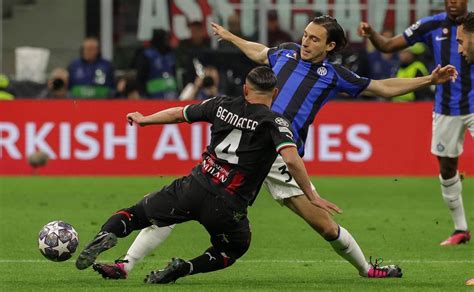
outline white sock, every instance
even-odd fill
[[[339,235],[337,239],[329,242],[335,251],[342,257],[351,263],[359,272],[360,276],[367,276],[368,271],[370,266],[367,262],[363,253],[359,246],[355,240],[349,232],[341,226],[339,226]]]
[[[458,171],[455,176],[448,179],[443,179],[440,175],[439,177],[441,184],[441,189],[443,198],[451,213],[455,228],[455,230],[462,230],[464,231],[468,229],[464,210],[462,196],[462,185]]]
[[[136,263],[137,263],[150,253],[159,245],[166,240],[167,237],[169,236],[175,225],[168,226],[164,227],[160,227],[153,225],[141,230],[128,250],[126,255],[124,259],[129,261],[124,264],[124,268],[127,272],[127,273],[131,271]]]

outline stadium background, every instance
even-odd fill
[[[399,263],[406,273],[401,281],[372,281],[358,278],[354,269],[340,258],[298,218],[274,202],[264,189],[249,213],[254,235],[251,250],[228,271],[190,277],[173,286],[159,288],[176,291],[256,290],[393,291],[461,291],[465,280],[473,276],[472,244],[447,249],[437,244],[452,231],[452,222],[440,195],[436,161],[430,151],[432,101],[397,103],[369,100],[347,101],[342,97],[326,106],[318,116],[310,132],[305,160],[313,182],[323,196],[337,203],[346,212],[336,218],[339,223],[351,229],[367,256],[383,256],[386,263]],[[165,244],[144,261],[126,282],[101,281],[92,271],[76,272],[73,261],[53,263],[44,259],[37,250],[37,233],[45,223],[59,219],[71,223],[79,233],[81,250],[109,214],[138,200],[143,194],[169,183],[175,176],[186,174],[198,160],[208,138],[206,124],[141,128],[126,126],[125,113],[138,110],[148,114],[170,106],[186,104],[179,101],[109,99],[97,100],[62,99],[49,100],[19,94],[11,101],[0,101],[0,287],[6,291],[93,291],[142,290],[145,272],[161,267],[173,256],[191,257],[208,247],[208,237],[197,223],[181,224]],[[400,33],[415,20],[443,9],[443,0],[288,0],[284,1],[220,0],[151,1],[89,0],[66,1],[58,0],[2,0],[0,71],[13,83],[26,81],[17,78],[15,48],[25,46],[47,48],[50,52],[48,63],[37,83],[44,84],[53,68],[67,66],[78,54],[83,37],[90,35],[100,36],[102,55],[113,62],[118,77],[127,71],[135,50],[148,40],[154,28],[170,29],[173,46],[189,36],[187,20],[205,21],[207,28],[210,19],[225,24],[227,16],[238,11],[244,32],[265,43],[266,11],[276,9],[282,27],[298,42],[302,29],[316,11],[333,14],[348,32],[351,42],[346,60],[356,57],[367,46],[354,32],[360,20],[367,20],[379,31],[386,27]],[[464,198],[469,225],[474,224],[473,205],[474,142],[467,136],[463,155],[460,160],[460,170],[465,172]],[[208,57],[221,65],[225,76],[230,69],[235,81],[254,65],[244,58],[224,52],[210,50]],[[39,149],[51,158],[45,167],[34,170],[27,164],[27,157]],[[111,261],[121,256],[134,238],[130,236],[100,259]],[[474,3],[469,0],[469,9],[473,10]],[[219,45],[211,38],[212,48]]]
[[[45,82],[49,72],[56,67],[66,67],[78,54],[82,39],[87,35],[100,37],[102,57],[113,61],[117,77],[129,71],[134,52],[148,42],[154,29],[160,28],[171,31],[173,47],[189,36],[188,22],[202,21],[210,35],[209,22],[214,20],[225,25],[230,15],[236,14],[240,17],[242,33],[254,37],[262,43],[267,43],[266,22],[269,11],[276,12],[281,29],[288,32],[297,43],[303,28],[315,13],[328,13],[336,17],[346,29],[351,43],[339,61],[361,75],[366,76],[364,69],[367,64],[357,60],[367,46],[355,32],[359,21],[370,21],[376,30],[391,29],[398,33],[419,18],[443,10],[443,1],[388,0],[384,1],[356,0],[300,1],[168,1],[161,0],[125,1],[75,1],[66,5],[58,1],[17,0],[3,2],[2,72],[21,90],[14,102],[0,105],[0,131],[2,139],[0,146],[0,174],[27,174],[31,172],[26,162],[27,156],[38,150],[45,152],[51,159],[49,165],[38,172],[46,174],[120,174],[124,175],[153,174],[175,175],[183,174],[199,160],[199,154],[207,139],[207,131],[201,126],[168,126],[158,129],[138,129],[126,127],[124,116],[128,111],[142,110],[146,115],[175,103],[144,98],[139,101],[129,102],[107,99],[102,102],[77,99],[55,101],[47,100],[35,101],[21,93],[23,88]],[[383,103],[365,99],[364,102],[335,101],[323,109],[311,130],[305,158],[310,174],[343,175],[433,175],[437,173],[436,161],[429,151],[431,102],[403,103]],[[221,76],[221,92],[239,96],[242,79],[254,64],[237,52],[220,49],[215,38],[210,37],[211,47],[200,55],[200,62],[217,67]],[[46,70],[38,70],[39,65],[30,59],[22,60],[15,52],[15,48],[24,46],[47,48],[50,52]],[[461,162],[461,170],[471,174],[474,170],[474,143],[468,136]],[[32,82],[24,74],[35,71]],[[432,67],[427,56],[427,66]]]

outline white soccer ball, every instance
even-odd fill
[[[67,260],[72,257],[78,246],[79,242],[78,234],[70,224],[62,221],[54,221],[45,225],[41,230],[38,237],[39,250],[43,256],[52,261],[58,262]]]

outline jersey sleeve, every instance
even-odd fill
[[[283,149],[289,147],[297,147],[296,143],[294,142],[293,135],[290,124],[286,119],[280,116],[275,115],[273,120],[269,123],[270,131],[273,142],[275,146],[275,150],[279,153]]]
[[[298,44],[289,42],[285,42],[287,43],[283,43],[276,47],[270,48],[268,52],[267,51],[267,56],[269,63],[270,67],[273,67],[281,53],[286,50],[298,51],[300,47],[299,46]]]
[[[409,27],[403,32],[403,36],[409,45],[412,45],[418,42],[426,43],[428,38],[429,33],[432,31],[434,22],[436,21],[433,17],[429,16],[420,19]]]
[[[188,105],[183,108],[183,116],[185,120],[189,123],[203,121],[211,123],[213,122],[213,118],[215,114],[218,104],[222,101],[223,97],[215,97],[202,101],[201,103]]]
[[[363,77],[361,77],[353,72],[342,66],[334,65],[335,70],[337,75],[337,80],[336,82],[338,89],[348,94],[353,97],[357,97],[363,90],[365,90],[370,83],[370,79]]]

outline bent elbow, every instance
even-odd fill
[[[383,53],[390,54],[388,53],[392,53],[396,50],[390,46],[382,46],[384,47],[380,47],[379,50],[380,51]]]

